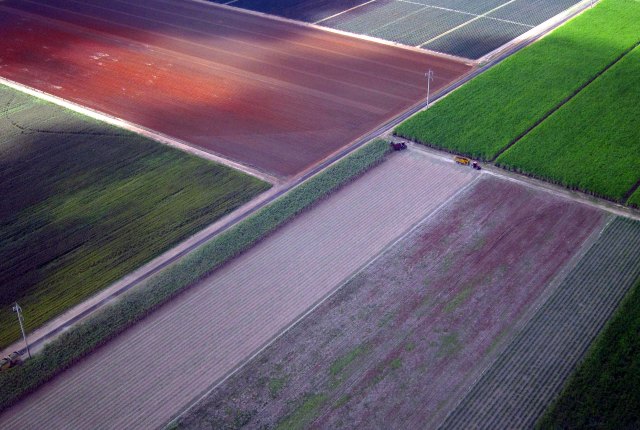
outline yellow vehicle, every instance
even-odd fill
[[[469,158],[458,156],[456,156],[455,155],[454,160],[457,164],[460,164],[466,166],[470,165],[471,161]]]
[[[481,170],[481,168],[478,162],[474,161],[473,162],[468,158],[460,156],[454,156],[454,161],[458,164],[466,166],[471,166],[476,170]]]

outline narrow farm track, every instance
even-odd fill
[[[566,380],[626,293],[640,277],[640,222],[616,217],[604,230],[601,236],[519,334],[494,363],[475,384],[464,399],[443,423],[442,428],[529,428],[533,426],[551,400],[558,394]]]
[[[384,163],[322,202],[243,255],[186,292],[0,416],[0,425],[10,428],[153,428],[161,425],[276,335],[384,248],[477,177],[474,171],[437,161],[417,151],[410,150],[392,156]]]

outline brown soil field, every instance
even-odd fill
[[[203,149],[279,177],[289,177],[307,169],[426,97],[425,70],[434,69],[433,92],[443,88],[470,70],[470,66],[449,59],[363,40],[201,3],[175,0],[153,0],[138,4],[121,0],[59,1],[54,3],[41,0],[5,0],[0,3],[0,76],[157,131]]]
[[[182,294],[5,412],[0,417],[0,427],[88,429],[99,428],[157,428],[214,384],[333,290],[396,239],[479,176],[475,171],[436,160],[418,151],[409,150],[393,154],[384,162],[305,212],[251,249]]]
[[[606,218],[600,211],[506,181],[490,178],[478,182],[399,242],[302,321],[209,395],[182,419],[181,426],[188,428],[273,428],[280,424],[284,428],[436,428],[482,371],[509,341],[522,323],[554,286],[552,280],[590,237],[601,230]]]

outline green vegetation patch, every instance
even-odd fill
[[[114,337],[155,309],[232,258],[245,251],[303,211],[376,165],[381,162],[389,151],[388,142],[378,140],[364,147],[300,185],[232,228],[223,233],[147,281],[144,285],[129,292],[111,306],[105,308],[87,321],[72,328],[46,346],[42,352],[21,366],[9,372],[0,372],[0,413],[18,400]]]
[[[631,196],[628,200],[627,203],[628,205],[633,207],[640,208],[640,187],[638,187],[638,188]]]
[[[32,330],[107,286],[238,207],[269,187],[266,183],[226,167],[207,161],[0,85],[0,194],[3,200],[0,211],[0,347],[6,346],[19,338],[19,327],[10,305],[17,300],[23,309],[27,331]]]
[[[496,159],[498,165],[613,200],[623,203],[627,193],[640,179],[640,106],[637,99],[640,94],[640,80],[638,76],[640,69],[640,47],[637,47],[521,140]]]
[[[604,0],[596,6],[577,17],[538,42],[524,49],[483,73],[425,111],[411,118],[396,128],[394,133],[428,145],[471,156],[478,159],[490,160],[578,90],[639,41],[640,2],[633,0]]]
[[[637,283],[616,313],[606,328],[597,339],[584,361],[568,382],[559,398],[550,408],[538,424],[539,429],[576,428],[623,429],[640,428],[640,344],[640,283]]]
[[[468,299],[473,291],[472,287],[466,287],[455,295],[444,307],[443,310],[446,313],[450,313],[455,310]]]
[[[327,400],[327,396],[323,394],[315,394],[306,396],[298,408],[277,425],[276,430],[286,430],[305,429],[308,425],[315,417],[319,409],[324,405]]]

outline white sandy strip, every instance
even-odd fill
[[[161,425],[272,338],[402,234],[446,201],[477,176],[476,172],[431,157],[419,151],[410,150],[394,154],[384,163],[322,202],[201,283],[195,286],[66,372],[2,415],[0,421],[1,428],[91,429],[96,428],[154,428]]]

